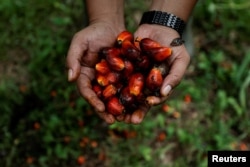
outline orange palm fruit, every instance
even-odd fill
[[[101,86],[97,84],[93,84],[92,89],[100,99],[101,95],[102,97],[102,90]]]
[[[120,56],[120,50],[117,48],[110,48],[108,52],[107,50],[106,56],[106,60],[109,66],[112,70],[119,71],[123,70],[125,66],[123,59]]]
[[[128,82],[129,88],[129,90],[132,95],[137,96],[141,93],[144,85],[144,76],[140,73],[134,73],[134,75],[133,73],[129,79],[129,84]]]
[[[117,89],[113,84],[109,84],[109,85],[105,87],[102,93],[104,99],[108,99],[109,97],[113,96],[117,93]]]
[[[96,74],[96,79],[97,83],[101,86],[106,86],[110,83],[109,82],[107,79],[106,75],[103,75],[99,73]]]
[[[129,41],[133,41],[134,38],[132,33],[126,30],[124,31],[123,31],[119,34],[118,35],[116,41],[117,39],[117,44],[120,45],[122,45],[123,41],[128,40]]]
[[[95,65],[95,67],[96,71],[102,74],[106,74],[111,71],[110,70],[110,69],[106,60],[104,59],[103,58],[100,62]]]
[[[77,159],[77,161],[78,165],[82,165],[86,162],[86,158],[84,156],[80,155]]]
[[[113,47],[106,47],[102,48],[99,52],[99,54],[100,58],[104,58],[105,59],[107,55],[114,55],[119,57],[121,53],[120,54],[120,49]]]
[[[140,60],[141,56],[140,58],[140,51],[131,41],[127,40],[123,41],[121,49],[121,52],[124,57],[127,58],[132,61],[135,60]]]
[[[118,83],[121,77],[121,73],[114,71],[109,72],[106,76],[106,78],[110,84],[113,84]]]
[[[172,53],[172,49],[168,47],[159,47],[155,48],[147,49],[146,53],[155,61],[157,62],[161,62],[167,59]]]
[[[160,88],[163,82],[163,77],[161,71],[161,70],[156,67],[153,67],[150,71],[146,79],[146,86],[149,90],[154,91],[158,91]]]
[[[137,37],[136,38],[133,42],[134,46],[140,50],[141,50],[140,47],[140,42],[141,38]]]
[[[143,51],[147,51],[149,49],[160,47],[161,47],[160,43],[157,42],[149,38],[144,38],[142,39],[137,39],[135,40],[139,40],[141,50]]]
[[[122,104],[126,107],[128,107],[135,104],[135,96],[130,93],[130,91],[129,87],[126,87],[122,89],[120,95],[120,97],[119,97]]]
[[[112,97],[108,100],[106,107],[107,111],[107,112],[115,116],[117,116],[123,114],[125,108],[121,103],[118,98],[119,97],[114,96]]]
[[[134,71],[134,66],[132,62],[128,60],[124,60],[125,66],[124,70],[123,71],[123,77],[127,79]]]

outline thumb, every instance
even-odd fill
[[[171,93],[172,89],[178,85],[181,81],[182,77],[183,77],[188,66],[190,61],[190,57],[188,53],[186,52],[182,52],[181,54],[174,59],[170,69],[169,73],[165,78],[164,80],[160,91],[162,96],[167,96]]]
[[[66,64],[68,69],[68,81],[74,81],[78,78],[80,74],[81,62],[82,57],[86,49],[86,45],[85,45],[81,42],[79,37],[76,35],[75,35],[72,41],[69,49],[68,52],[66,60]]]

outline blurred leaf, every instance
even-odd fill
[[[228,102],[233,108],[239,117],[240,116],[243,114],[243,108],[241,107],[240,106],[236,100],[235,98],[231,97],[229,97],[228,100]]]
[[[54,135],[53,137],[52,133],[48,132],[44,134],[46,135],[43,136],[43,141],[47,143],[50,143],[54,141]]]
[[[219,90],[217,93],[217,98],[219,99],[216,100],[218,104],[216,105],[218,105],[218,109],[221,111],[223,111],[227,106],[227,101],[228,103],[227,98],[228,98],[226,92],[222,90]]]
[[[216,10],[216,5],[214,3],[210,2],[208,6],[208,10],[210,13],[214,13]]]
[[[51,19],[52,23],[58,26],[62,26],[69,25],[71,23],[71,19],[68,17],[52,17]]]
[[[235,74],[233,75],[235,75],[235,79],[236,83],[239,83],[236,85],[240,85],[241,84],[243,79],[244,79],[244,75],[246,75],[246,72],[249,70],[250,66],[250,52],[247,52],[247,53],[244,57],[242,61]]]
[[[243,82],[243,83],[240,89],[239,97],[240,103],[243,109],[246,110],[247,108],[247,100],[250,100],[247,98],[247,94],[248,96],[249,94],[248,90],[250,86],[250,71],[248,71],[248,75],[247,76]]]
[[[143,157],[146,161],[148,161],[152,160],[151,153],[152,155],[152,149],[150,147],[144,146],[141,145],[140,147],[140,151]]]
[[[62,144],[56,144],[55,151],[56,154],[59,158],[66,159],[68,155],[68,151],[64,146],[63,148]]]

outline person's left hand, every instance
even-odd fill
[[[130,123],[138,123],[142,122],[146,114],[149,110],[151,106],[159,105],[160,104],[164,102],[168,97],[174,88],[180,83],[183,76],[188,66],[190,61],[190,57],[185,46],[181,45],[179,46],[172,47],[172,54],[171,56],[166,62],[170,69],[168,74],[164,79],[161,89],[160,88],[161,97],[151,96],[147,97],[146,102],[144,105],[139,106],[137,110],[131,115],[126,113],[123,117],[124,121]],[[162,45],[163,46],[171,47],[170,44],[172,40],[179,37],[179,34],[174,30],[170,28],[165,27],[158,25],[151,25],[146,24],[139,26],[137,30],[134,34],[135,37],[139,37],[140,39],[145,38],[150,38],[156,41]]]

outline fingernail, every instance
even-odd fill
[[[172,88],[170,85],[168,85],[163,89],[162,94],[164,96],[168,96],[168,95],[170,92]]]
[[[68,81],[71,81],[73,76],[73,71],[74,70],[70,69],[68,71]]]

